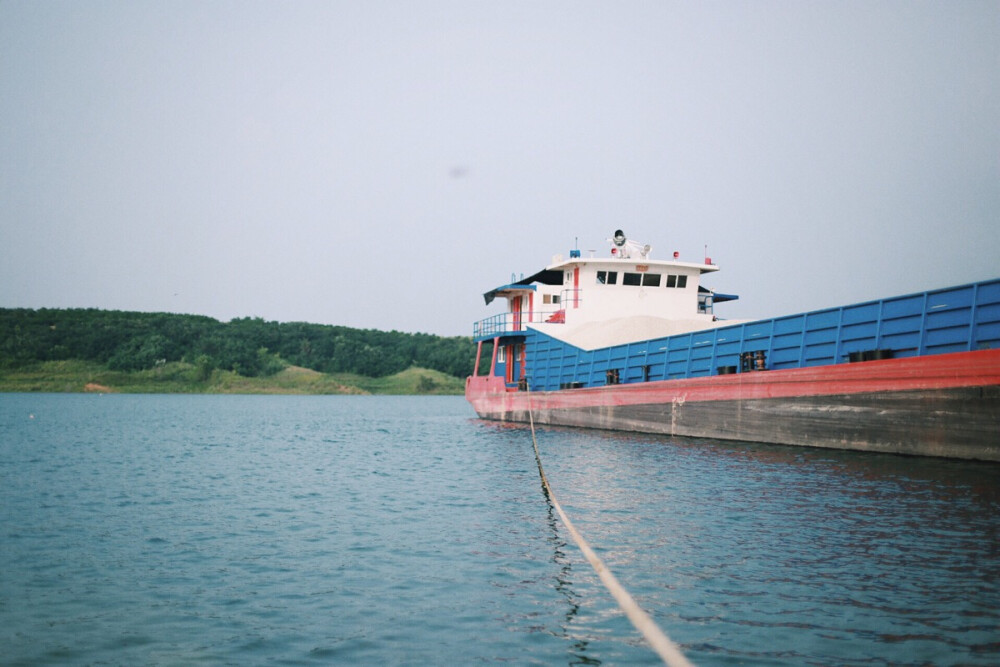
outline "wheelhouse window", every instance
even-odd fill
[[[630,286],[640,286],[641,282],[642,274],[637,273],[625,272],[623,275],[623,285]]]
[[[686,288],[688,275],[668,275],[666,282],[666,288]]]
[[[642,286],[656,287],[660,286],[661,282],[661,274],[653,273],[643,273],[642,276]]]
[[[597,271],[597,284],[613,285],[617,283],[618,271]]]

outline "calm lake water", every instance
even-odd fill
[[[542,492],[528,429],[480,422],[461,397],[100,396],[0,394],[0,664],[376,663],[381,664],[657,664],[569,537]],[[537,432],[542,459],[557,498],[603,560],[690,660],[699,665],[997,665],[1000,656],[1000,465],[546,429]]]

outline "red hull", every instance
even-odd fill
[[[517,422],[527,421],[529,408],[536,423],[575,426],[724,439],[1000,461],[1000,349],[857,363],[544,392],[508,391],[501,378],[468,377],[465,395],[481,418]]]

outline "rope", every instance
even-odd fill
[[[693,667],[678,648],[656,624],[653,620],[637,603],[591,548],[574,526],[557,501],[545,475],[539,455],[532,412],[529,407],[529,419],[535,456],[543,486],[550,501],[579,548],[633,625],[642,635],[667,666],[672,667]]]

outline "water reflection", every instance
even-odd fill
[[[546,427],[537,433],[547,476],[566,511],[626,586],[697,662],[733,659],[772,664],[803,662],[858,664],[912,661],[914,655],[939,656],[984,665],[1000,655],[1000,553],[1000,464],[738,443],[726,443]]]
[[[549,542],[553,550],[552,562],[557,566],[554,589],[565,598],[567,610],[563,618],[560,636],[571,641],[570,653],[573,659],[568,664],[575,665],[599,665],[602,661],[586,656],[590,642],[574,631],[575,621],[580,611],[579,596],[573,589],[572,570],[572,561],[565,550],[575,548],[575,545],[569,545],[560,535],[559,531],[561,523],[556,514],[547,490],[541,485],[542,492],[546,501],[546,522],[551,532]]]

